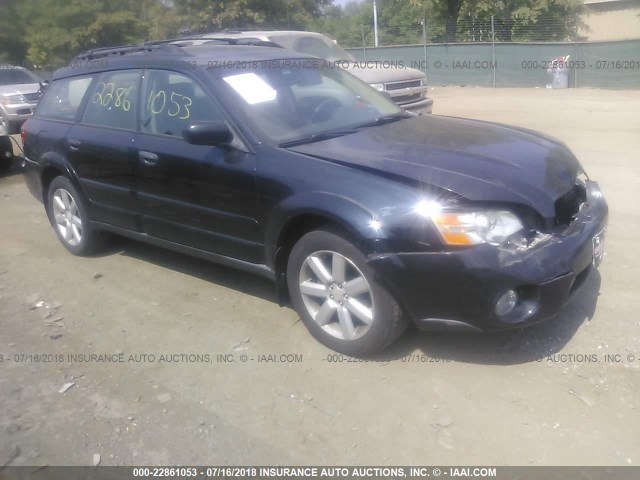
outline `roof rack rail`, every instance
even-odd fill
[[[268,47],[283,48],[282,46],[276,43],[269,41],[262,40],[255,38],[237,38],[211,37],[201,37],[194,40],[204,40],[206,45],[215,42],[225,43],[229,45],[259,46]]]
[[[210,44],[217,43],[229,45],[259,46],[279,48],[283,48],[282,46],[273,42],[261,40],[257,38],[229,38],[205,35],[193,35],[184,37],[158,41],[145,42],[146,45],[172,44],[176,46],[191,46],[184,44],[179,44],[179,42],[186,42],[203,41],[203,44]]]
[[[203,44],[211,44],[216,43],[230,45],[240,45],[259,46],[284,48],[274,42],[260,40],[256,38],[246,38],[238,39],[218,37],[200,36],[188,36],[177,38],[164,40],[148,41],[141,44],[137,44],[91,49],[74,57],[73,61],[84,60],[91,60],[111,56],[150,52],[157,50],[166,50],[167,52],[180,53],[184,54],[179,47],[192,46],[187,42],[203,41]]]
[[[89,50],[74,57],[74,60],[91,60],[116,55],[123,55],[133,53],[138,53],[149,52],[160,49],[174,52],[175,53],[182,53],[178,45],[171,45],[170,43],[162,42],[147,42],[142,44],[123,45],[123,46],[97,48]]]

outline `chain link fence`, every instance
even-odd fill
[[[561,88],[574,87],[617,88],[640,88],[640,29],[632,40],[589,42],[590,28],[579,16],[571,16],[563,18],[539,18],[534,22],[493,17],[460,19],[453,26],[424,19],[408,24],[379,26],[376,33],[373,25],[361,25],[361,41],[358,45],[352,40],[348,50],[359,61],[377,61],[390,62],[394,65],[422,70],[427,74],[430,85],[447,85],[505,87],[546,87]],[[607,37],[606,32],[598,31],[598,38]],[[609,38],[616,38],[613,30]]]
[[[534,23],[511,18],[503,18],[490,16],[483,18],[460,18],[456,23],[436,22],[424,18],[408,24],[388,25],[378,25],[378,46],[395,46],[428,43],[428,44],[490,42],[567,41],[585,40],[581,37],[588,28],[578,16],[558,17],[538,17]],[[361,25],[362,41],[357,44],[352,41],[348,47],[359,47],[364,48],[376,46],[375,29],[373,25]]]

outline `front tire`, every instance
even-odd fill
[[[93,253],[103,246],[104,239],[101,233],[91,226],[88,210],[82,197],[67,177],[58,176],[52,181],[48,191],[47,202],[47,212],[51,223],[58,238],[65,248],[75,255],[84,256]]]
[[[392,296],[375,281],[374,273],[367,263],[364,255],[348,240],[337,231],[327,230],[317,230],[304,235],[292,249],[287,266],[287,279],[290,296],[294,306],[310,333],[324,345],[338,352],[353,356],[360,356],[375,353],[385,348],[403,332],[407,324],[399,306]]]

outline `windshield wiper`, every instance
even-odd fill
[[[386,115],[376,118],[373,120],[357,126],[356,128],[363,128],[377,126],[395,122],[403,119],[410,118],[414,116],[406,112],[399,112],[394,114]]]
[[[325,132],[321,132],[310,135],[310,136],[281,143],[279,146],[283,148],[312,143],[342,136],[358,132],[354,129],[348,129],[346,130],[334,130]]]

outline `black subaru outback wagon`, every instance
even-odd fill
[[[602,257],[608,207],[597,184],[589,180],[575,156],[561,142],[522,128],[440,116],[414,116],[344,70],[315,58],[268,46],[232,45],[214,41],[203,46],[157,43],[88,52],[56,73],[35,114],[23,129],[29,189],[45,203],[46,212],[61,243],[72,253],[85,256],[99,246],[105,232],[118,234],[265,276],[275,281],[282,303],[291,302],[311,333],[322,343],[340,352],[356,355],[379,351],[400,335],[410,320],[422,329],[437,328],[477,331],[522,327],[554,316]]]

